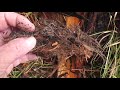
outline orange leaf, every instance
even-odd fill
[[[75,17],[69,16],[71,17],[66,17],[66,24],[67,28],[71,28],[76,26],[79,25],[80,21],[77,17]]]

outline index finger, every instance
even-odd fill
[[[13,12],[5,12],[4,16],[5,16],[6,21],[9,26],[17,27],[17,28],[27,31],[34,31],[35,29],[35,28],[34,24],[30,22],[27,18],[17,13]]]

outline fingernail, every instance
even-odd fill
[[[34,37],[30,37],[26,39],[26,43],[28,47],[30,47],[34,48],[36,44],[36,39]]]

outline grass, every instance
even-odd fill
[[[95,62],[99,62],[98,61],[99,59],[96,61],[96,59],[93,59],[92,62],[93,65],[92,68],[97,68],[101,70],[100,74],[100,78],[119,78],[120,76],[120,40],[119,42],[120,37],[117,31],[118,27],[117,29],[115,21],[117,14],[117,12],[115,12],[114,16],[111,16],[110,14],[110,20],[108,25],[108,29],[105,31],[94,34],[92,35],[102,36],[101,40],[100,41],[100,42],[104,41],[104,43],[103,48],[106,53],[107,60],[103,61],[101,65],[100,66],[98,65],[94,65]],[[110,31],[109,29],[109,26],[112,25],[113,25],[113,27]]]
[[[42,59],[38,59],[38,60],[33,61],[25,63],[26,64],[21,64],[13,69],[9,76],[11,78],[44,78],[48,76],[46,75],[49,75],[53,68],[54,68],[52,64],[44,62]]]

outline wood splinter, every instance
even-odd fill
[[[58,77],[63,78],[81,78],[80,72],[76,70],[71,70],[74,69],[79,69],[83,68],[84,65],[87,58],[89,58],[93,55],[90,53],[89,54],[86,52],[90,52],[88,51],[83,51],[87,53],[86,54],[86,56],[80,56],[82,57],[78,59],[77,57],[73,56],[67,60],[66,61],[64,57],[61,57],[63,58],[59,61],[58,70]],[[74,30],[74,27],[80,24],[80,19],[79,19],[75,17],[66,17],[66,27],[72,30]]]

